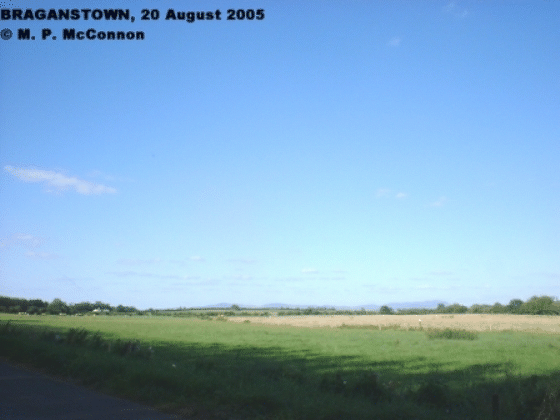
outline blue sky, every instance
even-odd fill
[[[67,302],[94,301],[148,307],[200,306],[225,302],[259,305],[274,302],[317,305],[351,305],[437,299],[464,304],[502,302],[544,294],[560,295],[560,33],[558,25],[560,1],[281,2],[237,0],[233,2],[116,2],[111,7],[129,8],[136,21],[2,21],[17,37],[0,42],[0,189],[0,295],[51,300],[58,297]],[[62,28],[145,31],[144,41],[62,41]],[[222,11],[222,21],[165,21],[168,8],[180,11]],[[227,21],[227,8],[264,9],[264,20]],[[49,27],[59,40],[17,41],[18,27],[36,32]],[[45,2],[43,8],[94,8],[89,2]],[[140,21],[141,8],[159,9],[159,21]],[[26,7],[14,0],[3,7]]]

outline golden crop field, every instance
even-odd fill
[[[255,323],[278,325],[288,325],[302,327],[339,327],[343,325],[352,326],[382,326],[399,325],[403,328],[431,328],[438,329],[451,328],[482,332],[487,331],[503,331],[507,330],[544,333],[560,334],[560,317],[556,316],[522,315],[459,314],[444,315],[440,314],[432,314],[428,315],[332,315],[328,316],[316,315],[288,316],[254,317],[232,317],[227,319],[232,322],[241,322],[248,321]]]

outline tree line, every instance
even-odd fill
[[[336,315],[362,315],[383,314],[390,315],[394,314],[401,315],[447,314],[508,314],[541,315],[560,315],[560,302],[553,297],[549,296],[533,296],[525,302],[519,299],[512,299],[508,305],[504,305],[498,302],[492,305],[484,304],[474,304],[469,307],[456,303],[449,305],[439,304],[436,309],[420,308],[400,309],[396,310],[386,305],[380,307],[378,311],[371,311],[363,308],[360,310],[337,310],[333,308],[319,307],[321,308],[292,309],[282,308],[276,313],[280,316],[289,315],[319,315],[323,314]]]
[[[410,309],[393,311],[393,309],[386,306],[381,307],[379,312],[383,314],[391,314],[395,313],[402,314],[489,314],[514,314],[537,315],[560,315],[560,302],[552,296],[533,296],[525,302],[519,299],[512,299],[507,306],[497,302],[492,305],[482,304],[474,304],[469,307],[456,303],[447,306],[443,304],[439,304],[436,309]]]
[[[58,298],[54,299],[52,302],[44,301],[40,299],[35,299],[29,300],[21,298],[16,298],[0,296],[0,312],[9,313],[45,314],[59,314],[63,313],[68,315],[81,314],[92,312],[96,310],[107,312],[128,313],[136,313],[140,312],[135,307],[119,305],[114,307],[109,304],[98,301],[94,303],[86,302],[68,304]]]
[[[552,296],[533,296],[525,302],[519,299],[512,299],[507,306],[497,302],[493,305],[481,304],[474,304],[469,307],[456,303],[449,305],[440,304],[434,309],[419,308],[395,310],[385,305],[377,311],[355,310],[338,310],[326,307],[299,309],[282,308],[276,313],[280,316],[285,315],[311,315],[332,314],[344,315],[349,314],[354,315],[377,314],[401,314],[405,315],[418,314],[515,314],[538,315],[560,315],[560,302]],[[95,311],[108,314],[131,314],[142,315],[147,313],[162,314],[166,311],[177,311],[175,310],[155,310],[150,308],[146,311],[139,310],[132,306],[119,305],[114,307],[109,304],[98,301],[94,303],[86,302],[68,304],[58,298],[50,302],[37,299],[30,300],[19,298],[0,296],[0,312],[7,313],[48,314],[59,314],[76,315],[90,313]],[[243,309],[237,305],[231,305],[231,315]],[[180,308],[181,312],[190,312],[185,308]]]

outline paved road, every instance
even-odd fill
[[[144,406],[124,400],[104,395],[79,386],[16,366],[0,359],[0,420],[76,420],[80,419],[113,420],[178,420],[178,416],[164,414]]]

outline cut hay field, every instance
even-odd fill
[[[384,327],[396,325],[406,329],[419,327],[440,329],[449,328],[481,332],[486,331],[518,331],[540,333],[560,334],[560,316],[515,315],[465,314],[452,314],[448,315],[434,314],[427,315],[333,315],[327,316],[315,315],[272,317],[242,317],[228,318],[233,322],[242,322],[249,321],[257,324],[280,325],[288,325],[298,327],[339,327],[343,325],[354,326],[379,326]]]
[[[416,316],[386,316],[322,317],[259,317],[204,320],[191,318],[103,316],[92,317],[0,315],[0,356],[79,381],[89,387],[182,415],[186,419],[241,420],[246,419],[295,420],[373,419],[492,419],[492,399],[495,394],[499,400],[500,419],[551,419],[560,414],[560,335],[547,328],[558,327],[560,318],[533,316],[479,316],[445,315],[439,330],[428,328],[429,316],[419,316],[423,324],[420,330]],[[464,319],[479,320],[470,329],[467,324],[444,324]],[[530,331],[513,331],[518,325],[527,325]],[[293,322],[318,328],[294,327]],[[486,329],[484,322],[494,327]]]

